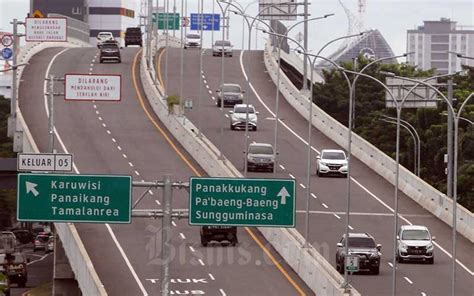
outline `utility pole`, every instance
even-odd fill
[[[53,75],[51,75],[45,80],[49,82],[49,92],[45,93],[48,97],[48,107],[49,119],[48,123],[49,135],[49,144],[48,151],[51,153],[55,153],[54,146],[54,130],[55,126],[54,121],[54,97],[57,96],[64,96],[64,93],[56,92],[54,92],[54,82],[57,81],[62,81],[62,83],[65,79],[60,77],[56,77]]]
[[[447,196],[451,198],[453,197],[453,178],[454,174],[453,169],[454,160],[453,151],[453,115],[448,105],[447,116]],[[447,83],[448,89],[448,93],[447,98],[450,105],[453,105],[453,80],[448,78]]]

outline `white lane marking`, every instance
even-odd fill
[[[210,90],[208,90],[208,93],[210,94],[214,93]]]
[[[133,163],[129,162],[128,163],[130,167],[134,167]]]
[[[161,205],[161,204],[159,200],[155,200],[155,202],[158,204],[156,205]]]
[[[288,175],[293,179],[295,179],[295,177],[291,174]]]
[[[93,58],[92,63],[95,63],[96,60],[94,59]]]
[[[425,292],[421,292],[421,294],[422,296],[426,296],[427,294]]]
[[[117,146],[117,149],[121,151],[122,150],[121,146]]]
[[[94,66],[92,62],[90,65],[90,67],[93,67]]]
[[[89,71],[92,72],[93,70],[93,68],[89,68]]]
[[[195,252],[195,249],[191,246],[189,246],[189,249],[192,251],[190,252]]]
[[[301,183],[299,184],[302,188],[306,188],[307,187],[303,184]]]
[[[154,191],[149,190],[148,189],[148,193],[151,195],[155,194],[152,192]]]
[[[208,274],[210,278],[210,279],[214,281],[215,280],[214,276],[210,273]]]
[[[220,293],[221,291],[221,296],[226,296],[226,294],[223,289],[219,289]]]
[[[126,154],[122,154],[123,158],[127,159],[128,158]]]
[[[311,193],[311,196],[316,199],[317,199],[317,196],[313,193]]]
[[[109,134],[111,134],[110,130],[106,130],[107,134],[111,135]]]
[[[207,84],[207,80],[205,79],[203,79],[203,84]]]
[[[102,125],[105,129],[107,125],[104,123],[102,123]]]
[[[350,215],[353,216],[373,216],[388,217],[392,217],[395,215],[388,213],[371,213],[355,212],[351,212]],[[341,215],[346,215],[346,212],[336,212],[322,211],[310,210],[309,213],[316,214],[331,214],[335,213]],[[426,218],[430,218],[433,216],[425,215],[412,215],[413,217]],[[306,211],[304,210],[298,210],[295,212],[300,213],[306,213]]]
[[[393,268],[393,264],[390,262],[388,262],[388,265],[392,268]]]
[[[101,121],[103,121],[103,118],[99,116],[98,119]]]
[[[112,140],[115,144],[116,143],[116,139],[114,138],[112,138]]]
[[[206,84],[206,86],[205,84],[206,88],[210,89],[209,88],[209,85]]]
[[[139,172],[135,170],[134,173],[138,176],[140,176]]]
[[[180,232],[179,234],[182,239],[185,240],[186,238],[183,233]]]
[[[348,228],[352,230],[354,230],[354,228],[350,225],[348,225]]]
[[[172,222],[171,222],[174,227],[178,227],[177,226],[176,222],[172,220]]]
[[[342,218],[338,215],[334,213],[333,214],[337,219],[341,219]]]
[[[285,170],[285,167],[283,165],[279,165],[282,170]]]
[[[204,261],[203,263],[202,259],[198,259],[199,263],[203,266],[205,266]]]
[[[138,276],[130,263],[130,262],[109,224],[105,224],[116,246],[119,250],[131,273],[143,294],[145,296],[149,296]],[[56,128],[54,128],[53,131],[64,153],[69,153],[63,141]],[[54,56],[49,63],[46,72],[45,78],[49,78],[49,71],[57,56],[68,50],[68,47]],[[44,108],[45,106],[47,116],[49,117],[49,109],[47,103],[47,96],[44,96]],[[80,173],[75,163],[73,163],[73,168],[77,175]],[[44,92],[45,94],[47,85],[45,79]]]
[[[375,199],[381,203],[381,204],[392,212],[394,212],[394,210],[374,194],[371,192],[364,186],[355,179],[355,178],[351,176],[351,180]],[[269,107],[265,104],[260,96],[257,92],[252,83],[248,84],[259,101],[270,114],[275,117],[275,113],[272,112]],[[308,145],[308,142],[306,141],[294,131],[284,122],[279,119],[279,121],[283,127],[284,127],[305,145]],[[474,272],[470,270],[467,266],[457,259],[456,258],[456,262],[465,270],[472,276],[474,276]],[[432,242],[436,246],[444,253],[449,257],[452,258],[452,254],[447,251],[436,242]],[[243,64],[242,56],[243,52],[241,52],[240,66],[244,77],[248,77],[245,70]],[[414,225],[410,221],[403,216],[399,215],[400,218],[410,225]],[[321,153],[315,148],[311,145],[311,149],[319,154]]]
[[[99,112],[97,109],[95,112],[98,116]]]
[[[328,208],[328,206],[324,203],[322,203],[322,206],[326,208]]]
[[[413,283],[408,277],[404,277],[404,278],[408,283],[413,284]]]
[[[93,107],[95,110],[97,107],[97,105],[94,104]]]
[[[275,121],[277,119],[274,117],[266,117],[265,120]]]
[[[49,254],[41,255],[43,256],[34,254],[27,254],[29,255],[36,256],[40,257],[40,258],[27,263],[27,265],[29,265],[39,262],[43,260],[48,256],[52,254],[50,252]]]

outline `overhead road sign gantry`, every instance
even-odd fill
[[[86,175],[64,174],[31,174],[19,173],[17,187],[17,221],[82,222],[113,223],[131,223],[131,196],[132,180],[131,176],[115,175]]]
[[[190,192],[189,225],[218,225],[251,226],[295,227],[295,180],[289,179],[253,179],[231,178],[202,178],[192,177],[190,180]]]
[[[72,154],[68,154],[38,153],[18,153],[17,158],[17,171],[62,171],[67,172],[72,171],[73,162],[73,158]]]
[[[219,31],[220,29],[220,14],[211,14],[207,13],[203,14],[197,13],[191,13],[191,30],[200,30],[201,28],[201,22],[202,24],[202,30],[207,31]],[[201,17],[202,15],[202,19],[201,21]]]

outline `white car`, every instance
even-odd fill
[[[397,262],[412,261],[423,261],[433,265],[434,262],[434,247],[433,242],[436,237],[432,237],[427,227],[418,225],[404,225],[400,227],[397,236],[397,252],[396,256]]]
[[[223,56],[228,56],[232,57],[233,55],[233,46],[230,41],[226,40],[216,40],[213,46],[212,47],[213,56],[220,56],[225,55]]]
[[[113,34],[110,32],[99,32],[99,34],[97,36],[97,47],[100,48],[105,41],[113,41],[115,40]]]
[[[321,176],[327,174],[332,174],[341,175],[347,178],[348,168],[348,163],[347,158],[344,151],[335,149],[322,149],[320,156],[317,156],[317,162],[316,175]]]
[[[257,131],[257,116],[258,112],[255,109],[253,105],[241,104],[235,104],[233,110],[229,111],[230,115],[230,126],[231,130],[241,129],[245,130],[246,126],[246,121],[249,130]],[[248,116],[248,122],[247,120],[247,114]]]
[[[201,48],[201,38],[200,34],[190,33],[189,32],[186,36],[185,42],[184,45],[184,49],[191,48]]]

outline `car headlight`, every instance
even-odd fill
[[[320,164],[326,166],[327,166],[327,163],[322,161],[321,160]]]
[[[434,247],[433,244],[429,244],[426,248],[426,250],[430,252],[433,251]]]
[[[254,157],[249,156],[248,158],[247,158],[249,162],[255,162],[256,161]]]
[[[401,242],[400,243],[399,247],[402,249],[406,249],[405,250],[407,249],[407,245],[405,243]]]
[[[371,258],[375,258],[379,257],[379,256],[378,252],[374,252],[370,253],[369,257]]]

